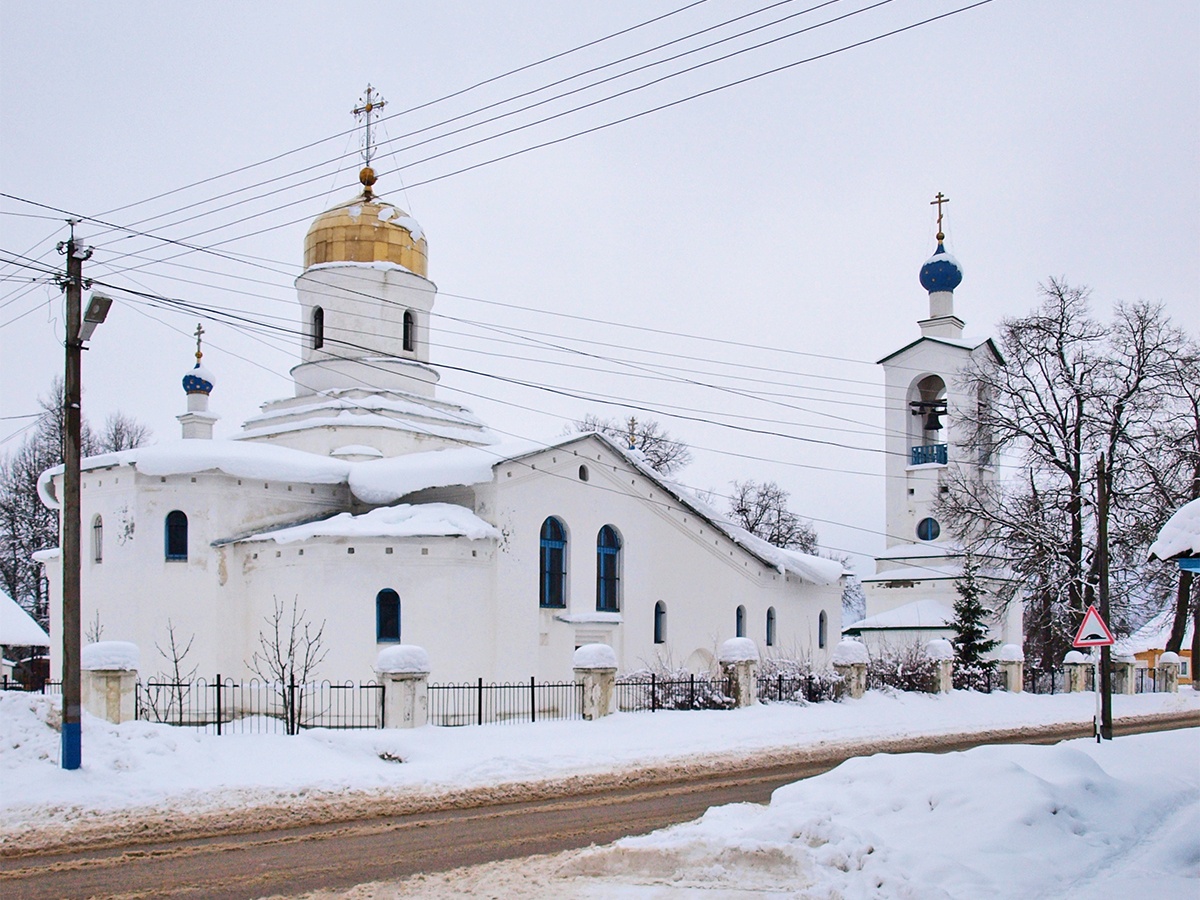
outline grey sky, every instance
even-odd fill
[[[417,167],[412,162],[470,139],[466,135],[391,153],[416,139],[399,139],[379,153],[380,191],[420,220],[430,241],[430,275],[440,288],[433,359],[443,364],[443,395],[472,407],[503,434],[549,438],[573,415],[629,415],[629,409],[537,391],[470,372],[619,397],[646,409],[698,449],[683,481],[722,492],[733,477],[776,478],[830,546],[867,554],[881,547],[883,517],[878,358],[914,337],[928,305],[915,276],[933,247],[935,191],[947,193],[947,244],[966,270],[955,304],[971,335],[987,336],[1001,317],[1028,312],[1048,275],[1090,285],[1101,313],[1115,300],[1163,300],[1181,325],[1200,333],[1200,168],[1200,13],[1195,2],[1104,3],[1004,0],[579,138],[416,187],[428,178],[871,37],[965,4],[951,0],[900,0],[595,107]],[[365,84],[374,83],[395,113],[687,4],[675,2],[62,4],[3,2],[0,6],[0,191],[93,216],[345,131]],[[87,275],[295,328],[292,285],[308,220],[350,193],[359,161],[327,162],[355,146],[346,135],[242,175],[103,217],[122,225],[312,165],[313,183],[170,228],[181,213],[134,227],[206,245],[268,226],[272,229],[219,247],[255,257],[251,266],[196,252],[163,263],[180,249],[82,226],[96,252]],[[85,413],[96,423],[117,407],[150,422],[160,440],[176,437],[197,314],[118,306],[85,354]],[[0,416],[29,414],[61,365],[59,291],[5,279],[0,295]],[[385,121],[381,137],[389,139],[763,6],[710,0],[651,26],[446,102]],[[289,394],[295,343],[206,320],[219,434],[228,435],[264,400]],[[0,248],[61,266],[52,245],[66,235],[47,210],[0,198]],[[868,5],[842,1],[757,34],[764,40]],[[743,28],[796,12],[813,3],[788,3],[742,24]],[[666,66],[612,84],[608,92],[657,77]],[[717,420],[791,438],[707,425],[692,419]],[[528,346],[530,338],[595,356]],[[189,237],[254,213],[255,220]],[[27,277],[28,271],[2,266],[0,276]],[[2,438],[26,422],[3,420]],[[743,396],[770,390],[771,403]]]

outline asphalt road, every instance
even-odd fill
[[[156,841],[131,836],[125,846],[107,846],[6,856],[0,860],[0,896],[25,900],[102,897],[107,898],[173,897],[246,898],[348,887],[366,882],[397,879],[413,874],[606,843],[626,835],[643,833],[698,817],[710,806],[734,802],[764,802],[781,785],[827,771],[848,757],[890,746],[856,747],[840,746],[800,761],[758,767],[751,762],[736,770],[662,779],[656,782],[518,802],[488,803],[477,806],[238,833],[236,811],[223,833]],[[1090,735],[1090,727],[1074,725],[1033,731],[910,740],[903,750],[946,752],[988,743],[1051,742]],[[1116,724],[1117,734],[1200,726],[1200,716],[1193,713]]]

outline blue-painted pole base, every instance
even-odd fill
[[[72,770],[80,768],[81,764],[81,723],[63,723],[62,728],[61,762],[63,769]]]

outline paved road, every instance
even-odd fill
[[[489,861],[578,848],[696,818],[710,806],[733,802],[767,802],[772,791],[781,785],[827,771],[854,753],[851,748],[841,747],[802,762],[756,767],[579,795],[273,830],[12,857],[0,860],[0,896],[25,899],[171,897],[246,898],[350,886]],[[1194,713],[1116,725],[1118,734],[1200,726],[1200,716]],[[1006,734],[1005,742],[1049,742],[1090,735],[1089,727],[1065,726],[1032,734]],[[924,750],[952,751],[995,741],[989,735],[922,741]]]

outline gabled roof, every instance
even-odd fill
[[[957,340],[949,338],[926,336],[921,336],[877,361],[877,364],[882,364],[903,353],[923,342],[930,342],[967,350],[973,352],[984,346],[988,347],[997,362],[1003,365],[1005,361],[998,347],[992,338],[988,338],[982,341],[966,340]]]
[[[50,638],[37,622],[8,595],[0,590],[0,645],[11,645],[50,646]]]
[[[1195,499],[1185,504],[1172,515],[1161,529],[1156,540],[1149,548],[1149,558],[1165,560],[1200,556],[1200,499]]]

